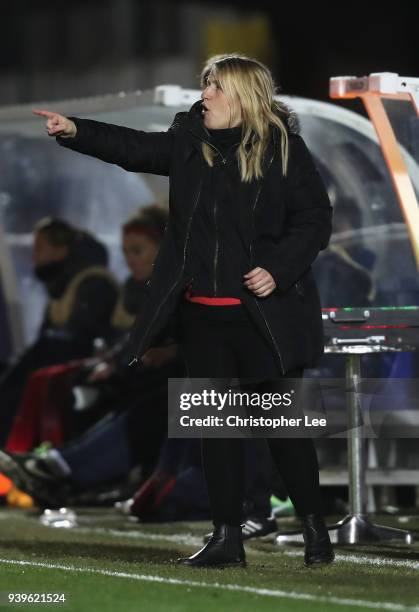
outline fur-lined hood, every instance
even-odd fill
[[[281,109],[283,109],[284,113],[283,117],[285,115],[287,126],[290,133],[300,134],[301,130],[301,126],[300,122],[299,117],[295,110],[287,104],[281,100],[276,100]]]

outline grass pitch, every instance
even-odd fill
[[[40,524],[38,512],[1,508],[0,516],[0,609],[62,609],[66,611],[152,611],[259,612],[341,612],[361,610],[419,610],[419,517],[373,517],[374,522],[409,529],[418,541],[410,546],[392,543],[363,546],[335,546],[336,560],[332,565],[307,569],[303,564],[303,545],[275,546],[272,536],[245,544],[248,564],[247,568],[221,569],[188,568],[174,564],[176,557],[195,552],[202,544],[202,535],[211,529],[210,523],[139,524],[119,515],[112,509],[77,509],[78,526],[71,529],[46,527]],[[39,603],[9,604],[7,598],[8,593],[65,593],[65,603]],[[281,529],[292,529],[297,525],[293,519],[280,519]]]

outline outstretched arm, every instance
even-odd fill
[[[46,127],[48,135],[56,137],[57,143],[65,147],[120,166],[128,171],[153,173],[167,176],[169,174],[175,120],[167,132],[147,132],[98,121],[73,117],[66,117],[50,111],[33,109],[34,114],[47,117]]]

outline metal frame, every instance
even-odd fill
[[[328,527],[331,541],[340,544],[356,544],[395,540],[401,541],[407,544],[412,544],[413,540],[412,534],[408,531],[375,524],[369,520],[366,510],[365,487],[365,439],[361,434],[363,420],[362,419],[357,390],[361,380],[361,369],[360,358],[362,354],[377,352],[377,348],[369,345],[337,345],[326,348],[326,352],[346,354],[346,376],[347,386],[355,391],[347,394],[347,406],[349,421],[349,426],[347,435],[348,455],[349,495],[349,514],[337,523]],[[303,541],[302,530],[296,530],[291,532],[279,533],[274,541],[279,545]],[[380,347],[381,352],[400,352],[400,350],[390,347]]]

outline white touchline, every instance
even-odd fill
[[[379,566],[401,567],[409,569],[418,570],[419,568],[419,562],[406,560],[394,560],[377,557],[370,557],[360,554],[353,553],[347,555],[336,553],[335,556],[335,560],[359,564],[367,564]],[[300,556],[304,554],[303,552],[291,551],[284,551],[283,554],[290,556]]]
[[[205,582],[163,577],[154,575],[148,575],[124,572],[119,572],[108,570],[51,563],[0,558],[0,563],[49,569],[55,569],[73,572],[94,574],[120,578],[124,578],[141,581],[175,585],[211,588],[230,591],[251,593],[258,595],[285,598],[307,600],[328,603],[333,603],[339,605],[349,605],[366,608],[406,612],[419,612],[419,607],[412,607],[389,602],[377,602],[365,600],[335,597],[331,596],[319,596],[308,593],[267,589],[262,588],[250,587],[234,584],[211,583]]]

